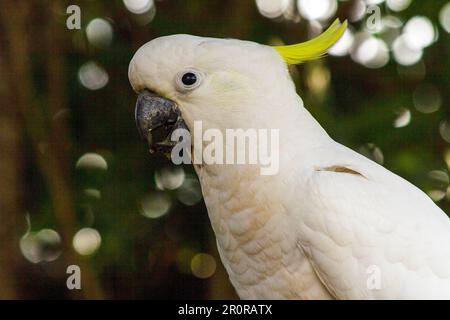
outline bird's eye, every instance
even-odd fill
[[[195,84],[197,81],[197,77],[194,73],[190,72],[186,73],[182,76],[182,83],[187,86],[191,86]]]
[[[177,85],[181,91],[188,91],[192,90],[196,88],[200,85],[203,78],[203,74],[200,72],[196,70],[188,70],[182,72],[178,74],[177,79],[176,78]]]

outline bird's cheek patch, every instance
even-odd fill
[[[241,103],[249,93],[249,84],[247,78],[237,73],[227,72],[223,72],[216,74],[212,75],[209,80],[209,89],[214,94],[216,98],[223,99],[231,99],[228,103],[234,103],[236,99],[239,99]]]

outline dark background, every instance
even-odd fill
[[[162,157],[150,155],[144,142],[139,140],[134,121],[135,95],[128,82],[127,69],[133,53],[144,43],[158,36],[180,33],[251,40],[266,44],[294,43],[306,40],[328,26],[334,18],[350,19],[350,29],[355,38],[348,55],[333,56],[291,68],[300,95],[310,111],[336,140],[383,164],[387,168],[409,180],[426,192],[448,213],[450,209],[449,169],[450,165],[449,47],[450,9],[446,0],[412,1],[405,9],[398,11],[401,0],[372,1],[380,10],[383,28],[373,33],[367,31],[370,26],[370,14],[357,14],[367,1],[315,1],[317,8],[308,7],[307,0],[273,0],[275,11],[266,6],[271,0],[176,0],[32,1],[0,1],[0,299],[93,298],[237,298],[218,257],[212,232],[195,174],[191,166],[175,167]],[[82,273],[82,290],[68,291],[66,268],[70,265],[79,265]],[[81,30],[69,30],[66,26],[68,4],[77,4],[81,10]],[[413,33],[405,25],[415,16],[426,17],[430,23],[433,41],[427,41],[431,31],[420,24],[411,24]],[[405,48],[394,44],[402,34],[407,34],[411,43]],[[135,13],[139,6],[148,3],[143,13]],[[336,11],[323,8],[330,4],[337,3]]]

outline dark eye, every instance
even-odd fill
[[[177,88],[180,92],[186,92],[191,91],[199,87],[204,79],[205,75],[204,73],[198,70],[190,68],[179,73],[177,73],[175,80]]]
[[[191,72],[186,72],[182,77],[182,83],[187,86],[191,86],[195,84],[197,82],[197,78],[196,74],[195,74]]]

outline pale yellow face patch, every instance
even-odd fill
[[[225,100],[224,103],[232,103],[236,102],[243,103],[245,97],[253,94],[251,83],[252,83],[252,79],[250,79],[239,73],[234,71],[220,71],[211,76],[210,89],[219,99]],[[236,101],[229,101],[229,99],[236,99]]]

